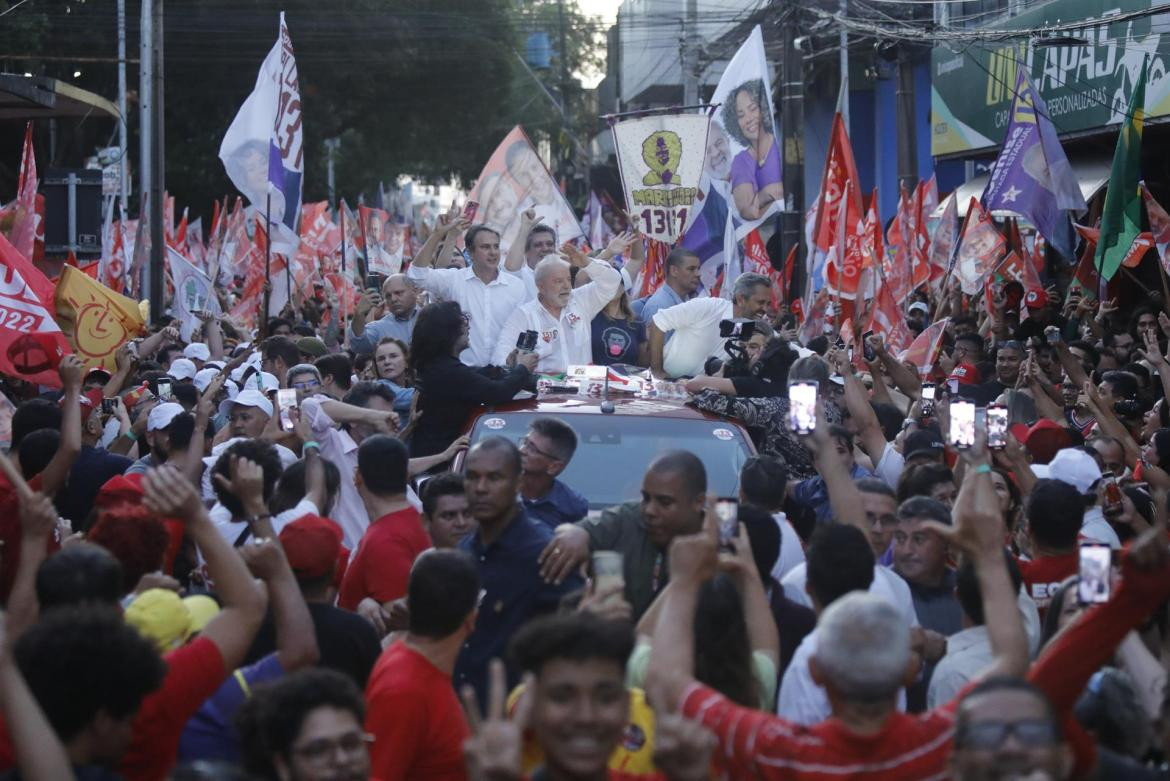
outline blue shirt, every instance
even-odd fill
[[[831,519],[831,509],[826,484],[820,474],[799,482],[795,487],[793,493],[794,500],[809,507],[814,510],[817,522],[822,523]],[[855,481],[865,477],[873,476],[871,472],[855,464],[851,471],[851,476]]]
[[[553,528],[563,523],[573,523],[585,517],[589,508],[588,499],[558,479],[554,479],[552,487],[546,495],[538,499],[529,499],[521,496],[525,511],[530,518],[543,522]]]
[[[453,683],[458,691],[465,683],[473,686],[481,704],[487,704],[488,666],[492,658],[505,659],[507,643],[520,627],[536,616],[553,612],[564,595],[582,587],[582,580],[575,574],[559,585],[547,584],[541,577],[537,558],[554,535],[549,526],[529,518],[521,507],[499,538],[485,548],[479,531],[464,538],[457,547],[474,555],[478,567],[483,594],[475,630],[463,647],[455,665]],[[509,691],[519,682],[519,672],[508,665],[507,673]]]
[[[204,702],[189,721],[181,734],[178,755],[180,763],[198,760],[238,762],[240,758],[239,738],[234,727],[234,717],[237,710],[251,696],[256,685],[280,679],[286,675],[275,651],[252,665],[240,668],[227,678],[216,693]]]
[[[658,311],[682,303],[686,300],[678,294],[668,285],[664,283],[659,287],[657,291],[647,298],[634,301],[633,310],[638,319],[644,323],[649,323]],[[669,340],[671,334],[667,332],[666,336]],[[641,307],[637,306],[641,301]]]
[[[405,427],[409,420],[409,415],[412,402],[415,392],[415,388],[404,388],[391,381],[382,379],[376,381],[387,387],[394,394],[395,398],[393,406],[393,410],[399,414],[399,422],[400,428]]]
[[[376,321],[366,324],[361,336],[355,335],[351,325],[348,330],[350,349],[356,354],[366,354],[373,353],[377,344],[384,338],[396,338],[410,346],[414,328],[419,314],[419,310],[417,306],[406,319],[398,319],[394,314],[388,314]]]

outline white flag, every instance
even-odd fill
[[[272,251],[290,256],[298,242],[298,227],[303,181],[303,134],[301,105],[296,64],[285,18],[281,12],[278,40],[263,61],[253,91],[244,102],[225,135],[219,151],[219,155],[231,180],[257,210],[268,209],[272,227]]]
[[[204,272],[193,265],[173,248],[168,246],[168,260],[175,292],[172,308],[172,315],[180,320],[180,336],[184,342],[190,341],[191,335],[201,322],[197,312],[206,311],[218,316],[222,314],[219,302],[215,294],[212,281]]]

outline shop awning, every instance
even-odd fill
[[[1091,198],[1107,184],[1112,164],[1111,158],[1098,158],[1074,159],[1070,161],[1082,193],[1087,202]],[[989,174],[982,174],[960,185],[954,192],[957,202],[958,213],[961,218],[965,216],[972,197],[977,199],[981,197],[989,180]],[[997,217],[1015,216],[1014,212],[996,211],[991,213]],[[940,216],[946,204],[944,197],[933,215]]]
[[[118,111],[115,104],[99,95],[54,78],[11,74],[0,74],[0,119],[34,119],[58,117],[82,117],[92,114],[117,119]]]

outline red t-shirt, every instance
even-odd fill
[[[900,712],[892,713],[883,729],[874,735],[858,735],[847,729],[840,720],[832,718],[812,726],[797,725],[771,714],[739,706],[713,690],[696,683],[689,687],[683,699],[681,711],[688,718],[697,720],[714,733],[720,745],[715,752],[732,777],[777,780],[821,781],[863,777],[868,781],[907,781],[945,777],[958,699],[940,708],[916,716]]]
[[[406,595],[410,568],[418,555],[431,547],[431,542],[415,509],[408,507],[380,518],[370,525],[363,536],[344,576],[340,590],[338,604],[343,609],[354,610],[363,598],[370,597],[382,604]]]
[[[1016,560],[1028,593],[1036,604],[1042,620],[1053,596],[1063,581],[1069,577],[1077,574],[1079,569],[1079,554],[1075,552],[1063,556],[1043,557],[1031,560]]]
[[[216,692],[226,678],[223,659],[216,644],[207,638],[197,638],[189,644],[166,654],[167,672],[160,688],[145,697],[133,723],[133,736],[130,746],[121,759],[118,770],[127,781],[163,781],[175,763],[181,733],[186,724],[206,699]],[[15,767],[15,756],[6,725],[0,720],[0,772]]]
[[[0,472],[0,604],[7,604],[20,561],[21,533],[21,526],[19,514],[19,500],[9,480],[4,474]],[[42,478],[39,474],[27,481],[33,491],[41,490]],[[50,536],[47,552],[51,554],[60,548],[54,536]]]
[[[403,641],[398,641],[384,651],[371,672],[366,691],[367,714],[364,727],[376,737],[370,748],[371,774],[384,781],[466,779],[466,771],[463,754],[463,743],[470,733],[450,677]]]

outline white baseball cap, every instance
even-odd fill
[[[219,370],[213,367],[210,367],[199,370],[194,376],[193,383],[197,390],[201,393],[205,390],[214,378],[219,374]]]
[[[150,432],[167,428],[174,420],[178,416],[185,413],[185,409],[180,404],[172,402],[167,402],[159,404],[152,408],[148,415],[147,426],[147,431]]]
[[[925,303],[920,301],[916,301],[908,306],[908,311],[913,311],[917,310],[922,312],[925,314],[929,314],[929,306]]]
[[[1102,476],[1101,470],[1095,459],[1083,450],[1075,448],[1066,448],[1057,452],[1048,465],[1050,478],[1062,481],[1072,486],[1082,495],[1090,493]]]
[[[257,390],[249,388],[241,391],[235,398],[223,401],[219,409],[222,414],[230,416],[232,405],[258,408],[270,417],[273,413],[273,406],[271,402],[264,394]]]
[[[207,361],[210,357],[210,348],[204,343],[193,343],[186,346],[183,351],[183,356],[189,359],[201,361]]]
[[[187,358],[177,358],[172,361],[168,374],[173,378],[179,380],[192,379],[198,371],[193,361]]]

